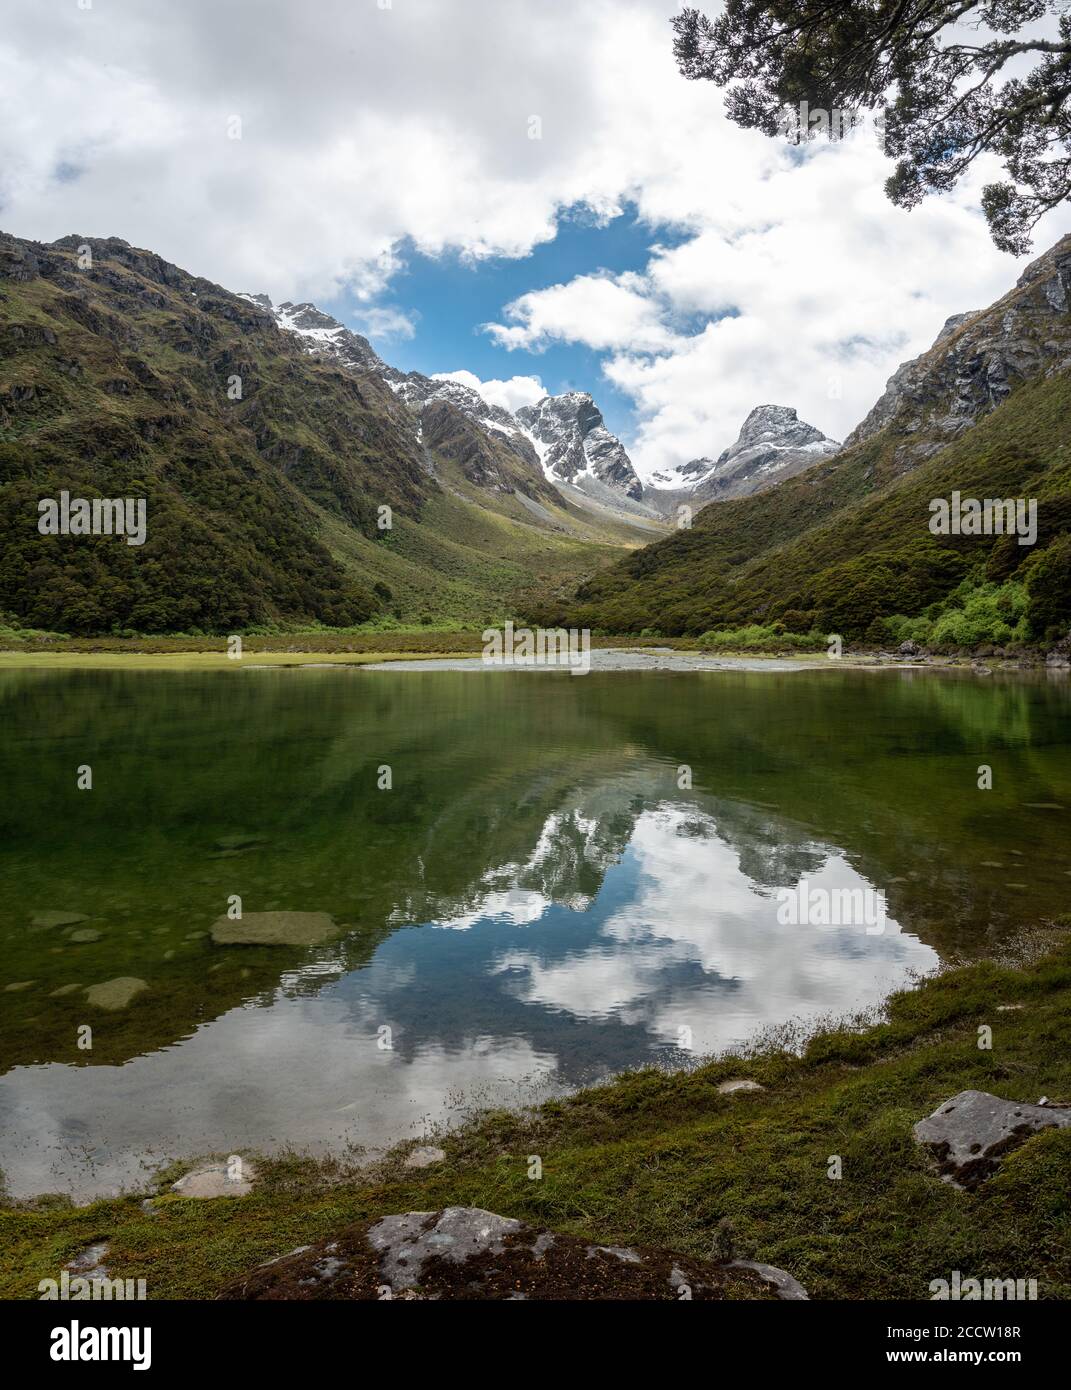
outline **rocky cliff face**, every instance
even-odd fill
[[[549,396],[532,406],[521,408],[515,416],[533,442],[549,478],[581,487],[590,478],[635,501],[643,496],[644,489],[620,440],[607,429],[600,411],[587,392],[571,392],[560,396]]]
[[[769,404],[755,407],[747,417],[735,442],[715,460],[697,459],[677,470],[673,480],[678,493],[687,494],[689,500],[704,502],[739,497],[762,491],[837,452],[841,445],[799,418],[794,408]]]
[[[900,366],[889,380],[882,397],[846,441],[846,445],[858,443],[887,428],[902,441],[897,448],[897,462],[906,469],[931,456],[1005,400],[1024,381],[1066,370],[1071,363],[1071,327],[1067,316],[1071,301],[1071,236],[1067,236],[1026,268],[1012,291],[988,309],[950,316],[928,352]]]
[[[530,496],[553,496],[553,488],[547,485],[537,452],[522,428],[508,411],[489,403],[472,388],[455,381],[433,379],[416,372],[405,373],[384,362],[366,339],[310,303],[273,305],[267,294],[249,294],[242,297],[273,316],[280,328],[297,337],[308,353],[333,361],[347,370],[377,375],[408,410],[415,442],[454,460],[475,486],[504,492],[519,490]]]

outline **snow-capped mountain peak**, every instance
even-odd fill
[[[267,294],[242,294],[244,298],[272,316],[281,329],[298,337],[308,352],[332,358],[345,368],[375,372],[414,413],[414,432],[420,438],[420,416],[429,406],[448,404],[486,433],[504,443],[524,461],[540,465],[550,483],[568,484],[599,495],[639,500],[645,491],[620,440],[608,430],[589,392],[575,391],[548,397],[514,414],[485,400],[474,388],[449,376],[429,377],[417,372],[405,373],[383,362],[368,341],[310,303],[273,305]]]
[[[280,328],[299,337],[308,352],[332,357],[341,365],[358,370],[383,372],[387,368],[366,338],[353,332],[311,303],[294,304],[290,302],[275,306],[267,295],[243,293],[241,297],[272,315]]]
[[[843,446],[800,418],[793,407],[766,404],[755,407],[746,417],[736,441],[713,460],[706,458],[695,459],[670,473],[659,474],[654,480],[660,485],[688,491],[699,500],[705,501],[743,496],[763,490],[806,469],[837,452]]]
[[[549,479],[578,486],[592,480],[634,500],[642,498],[644,488],[620,440],[607,429],[601,413],[588,392],[573,391],[556,396],[547,396],[533,405],[520,408],[516,413],[516,419],[532,441]]]

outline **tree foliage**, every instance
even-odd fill
[[[709,80],[726,89],[726,112],[736,124],[772,135],[784,128],[785,110],[806,102],[811,109],[857,111],[883,109],[885,148],[898,162],[885,190],[894,204],[910,209],[929,193],[948,191],[983,154],[997,155],[1008,177],[984,188],[981,202],[996,246],[1019,256],[1029,250],[1031,230],[1043,214],[1071,196],[1071,18],[1064,0],[727,0],[716,20],[688,7],[672,19],[675,57],[685,78]]]

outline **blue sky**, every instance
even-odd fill
[[[594,396],[611,430],[627,439],[633,432],[633,403],[601,374],[603,355],[583,345],[556,341],[543,351],[507,350],[480,328],[486,322],[503,322],[505,306],[524,293],[570,282],[575,276],[602,272],[644,271],[653,245],[672,247],[687,239],[687,234],[665,226],[654,228],[638,219],[634,207],[627,207],[622,214],[603,224],[579,210],[561,214],[554,239],[537,245],[527,257],[471,260],[450,251],[439,257],[427,257],[404,243],[398,249],[406,268],[391,281],[391,292],[377,300],[377,307],[397,308],[414,322],[415,333],[409,340],[366,333],[382,357],[397,368],[431,374],[465,369],[485,380],[524,375],[539,376],[549,394],[585,389]],[[355,330],[363,332],[360,306],[351,298],[340,298],[318,306]]]
[[[714,84],[681,79],[668,22],[677,0],[398,0],[392,5],[325,0],[310,8],[284,0],[184,0],[181,5],[112,0],[88,6],[5,0],[0,133],[0,207],[5,231],[46,241],[69,234],[121,237],[232,290],[268,293],[274,301],[311,301],[360,332],[392,309],[414,322],[412,339],[372,338],[388,362],[427,373],[466,371],[512,400],[536,377],[548,392],[589,389],[645,480],[731,445],[749,411],[762,402],[786,405],[834,438],[843,438],[870,410],[897,364],[927,349],[948,315],[995,302],[1024,268],[992,245],[979,206],[983,186],[999,175],[1000,163],[981,164],[949,194],[896,210],[882,192],[894,162],[871,128],[801,150],[730,122]],[[1070,202],[1036,229],[1039,254],[1071,227]],[[523,316],[511,322],[504,308],[522,296]],[[498,342],[480,325],[501,324]],[[388,274],[392,251],[404,268]]]

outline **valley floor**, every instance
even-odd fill
[[[927,1299],[932,1279],[1036,1278],[1041,1298],[1071,1298],[1071,1129],[1044,1131],[1010,1153],[973,1193],[946,1183],[912,1137],[912,1126],[959,1090],[974,1088],[1019,1101],[1071,1101],[1071,1061],[1065,1043],[1071,1023],[1071,917],[1041,927],[1008,958],[955,967],[891,998],[882,1021],[819,1032],[801,1051],[780,1034],[747,1055],[725,1057],[688,1072],[639,1071],[525,1114],[488,1113],[441,1138],[446,1161],[418,1172],[404,1168],[405,1145],[366,1168],[293,1156],[258,1161],[259,1180],[249,1196],[193,1201],[170,1191],[180,1167],[162,1173],[149,1192],[75,1208],[62,1198],[0,1207],[1,1297],[27,1298],[88,1246],[106,1241],[112,1278],[145,1278],[150,1298],[211,1299],[260,1263],[379,1215],[469,1205],[608,1244],[660,1246],[686,1255],[755,1258],[788,1270],[816,1299]],[[753,1080],[763,1089],[724,1095],[718,1084],[737,1077]],[[978,1045],[983,1023],[994,1030],[990,1050]],[[542,1178],[529,1178],[531,1155],[542,1159]],[[830,1178],[832,1157],[840,1156],[842,1177]]]

